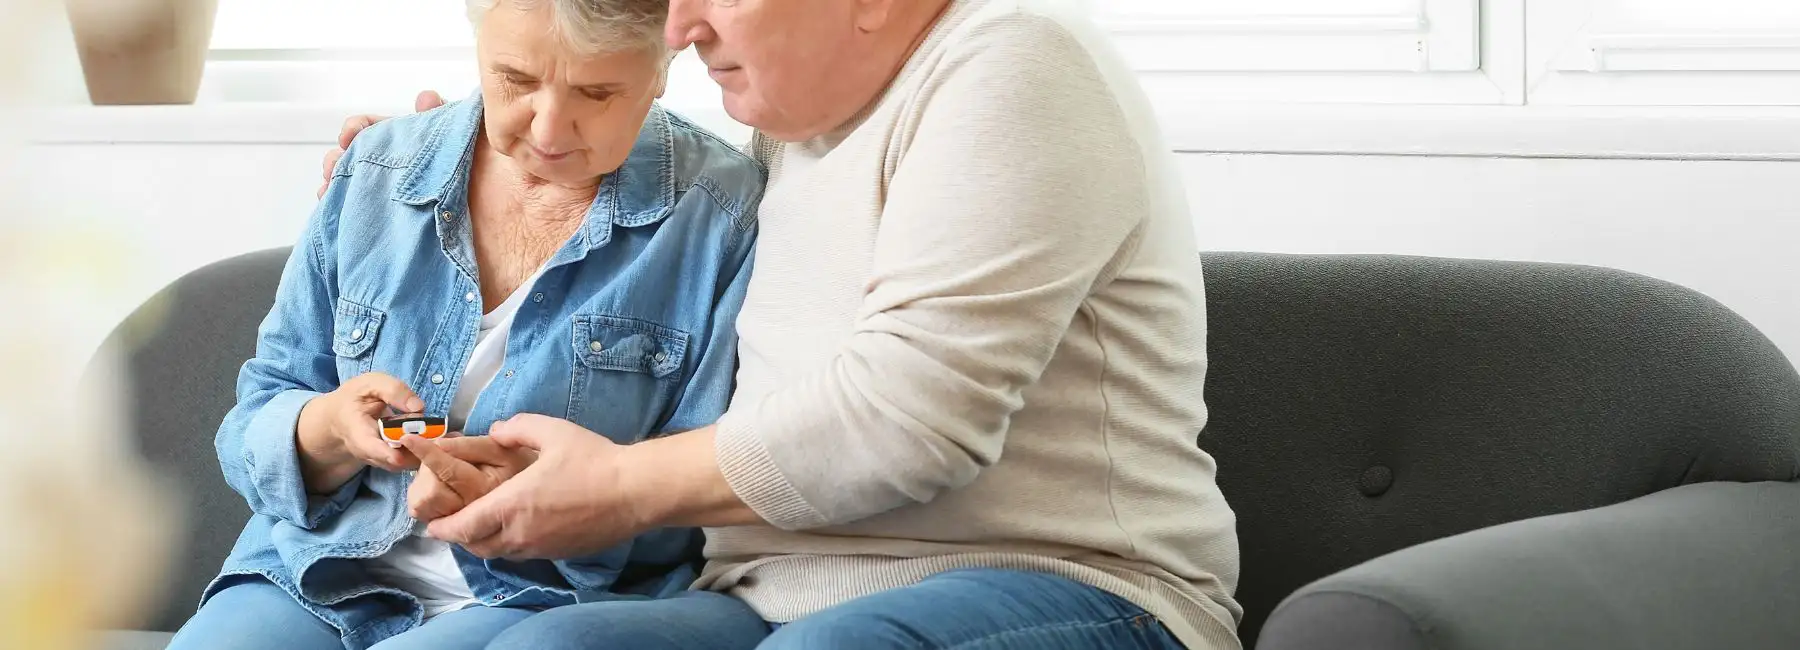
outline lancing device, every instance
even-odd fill
[[[417,435],[426,439],[436,439],[444,436],[446,432],[445,418],[433,417],[417,413],[410,413],[381,418],[381,433],[389,446],[395,448],[401,447],[400,440],[407,435]]]

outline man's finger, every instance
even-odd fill
[[[465,436],[456,438],[442,438],[436,441],[439,449],[445,453],[472,464],[505,467],[518,463],[518,452],[505,449],[495,441],[486,436]]]
[[[327,152],[323,160],[323,164],[322,173],[323,177],[328,183],[345,151],[341,148]]]
[[[332,177],[338,161],[343,156],[343,150],[339,149],[327,153],[324,159],[323,166],[322,180],[317,192],[317,198],[322,199],[324,194],[329,190]]]
[[[466,500],[477,498],[494,489],[492,479],[472,465],[440,449],[436,442],[413,436],[404,436],[401,441],[402,446],[419,458],[423,468],[431,473],[440,482]]]
[[[534,414],[519,414],[490,428],[489,437],[504,447],[515,448],[525,448],[541,452],[556,441],[566,438],[575,432],[584,431],[579,426],[560,419]]]
[[[470,553],[484,559],[502,559],[514,555],[504,538],[504,532],[486,538],[469,542],[461,545]]]
[[[342,126],[337,144],[339,149],[347,149],[351,144],[355,136],[365,129],[383,118],[370,115],[361,115],[348,118]]]
[[[419,93],[415,99],[415,112],[424,112],[442,106],[447,102],[435,91],[428,90]]]

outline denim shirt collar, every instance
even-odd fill
[[[652,106],[632,150],[620,168],[603,179],[583,226],[586,242],[591,249],[609,242],[612,226],[639,227],[655,223],[666,217],[675,203],[674,141],[669,115],[658,105]],[[483,127],[483,103],[479,91],[467,99],[442,109],[447,112],[434,121],[425,142],[412,161],[404,178],[396,186],[393,199],[410,205],[449,204],[465,195],[478,134]]]

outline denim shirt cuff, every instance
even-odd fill
[[[329,495],[310,495],[306,491],[299,461],[296,434],[300,411],[320,393],[304,390],[289,390],[277,395],[261,408],[250,422],[245,435],[245,454],[260,497],[280,518],[300,527],[310,529],[344,509],[357,492],[361,476],[348,481]]]

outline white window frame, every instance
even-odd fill
[[[1533,104],[1573,106],[1800,106],[1800,29],[1773,32],[1753,27],[1665,31],[1590,27],[1599,3],[1595,0],[1528,0],[1529,101]]]
[[[1465,72],[1480,69],[1479,0],[1419,0],[1415,11],[1386,15],[1171,15],[1099,10],[1099,22],[1114,35],[1129,62],[1141,72]]]
[[[1418,0],[1417,11],[1381,16],[1170,16],[1094,10],[1158,105],[1178,106],[1202,102],[1310,102],[1402,104],[1517,104],[1523,101],[1523,84],[1516,61],[1522,53],[1523,0]],[[238,103],[327,103],[356,106],[405,106],[417,90],[434,89],[448,95],[467,92],[474,82],[470,47],[319,49],[227,47],[212,50],[200,101]],[[717,89],[687,82],[704,79],[694,61],[680,61],[666,103],[698,111],[716,107]],[[1107,0],[1084,0],[1093,9]]]
[[[222,106],[249,107],[256,113],[282,115],[296,110],[345,114],[361,112],[390,114],[410,110],[417,92],[432,90],[453,101],[475,91],[479,83],[472,32],[457,32],[454,37],[416,38],[397,46],[345,47],[294,47],[293,39],[273,47],[254,46],[255,38],[233,38],[210,49],[197,103],[207,108]],[[724,113],[719,89],[710,81],[696,55],[690,51],[676,57],[661,104],[727,137],[747,139],[750,131]],[[450,29],[463,25],[462,4],[445,0],[438,28]],[[307,136],[282,130],[278,138],[283,141]],[[242,0],[250,4],[268,0]]]
[[[1270,61],[1224,65],[1191,59],[1180,65],[1152,65],[1139,76],[1163,120],[1163,133],[1172,149],[1189,154],[1275,154],[1791,161],[1800,162],[1800,99],[1770,92],[1800,91],[1800,75],[1766,69],[1781,64],[1793,44],[1778,35],[1727,34],[1725,42],[1706,40],[1719,34],[1580,34],[1594,0],[1479,0],[1479,70],[1269,71]],[[266,144],[328,147],[344,117],[361,112],[396,113],[410,110],[414,92],[429,88],[451,95],[472,90],[473,69],[466,50],[310,50],[249,48],[214,51],[198,106],[90,107],[50,110],[32,121],[31,142],[55,144]],[[697,88],[671,88],[666,104],[737,141],[749,132],[723,114],[712,84],[700,70],[679,69],[670,80]],[[1155,24],[1150,21],[1103,21],[1121,40],[1202,36],[1253,25]],[[1254,26],[1271,43],[1308,37],[1299,22]],[[70,46],[67,78],[80,81]],[[1093,7],[1109,0],[1075,0]]]
[[[1420,0],[1418,12],[1388,16],[1311,17],[1275,16],[1255,18],[1136,15],[1098,10],[1100,25],[1112,34],[1127,62],[1140,73],[1144,85],[1158,105],[1181,106],[1198,102],[1430,104],[1515,104],[1523,102],[1522,54],[1524,17],[1522,0]]]

